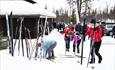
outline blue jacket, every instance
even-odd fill
[[[43,45],[42,49],[43,47],[44,56],[48,55],[47,54],[48,47],[49,49],[53,43],[54,44],[55,41],[51,40],[46,40],[48,41],[44,41]]]

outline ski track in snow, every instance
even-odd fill
[[[108,36],[103,37],[102,44],[100,50],[101,56],[102,54],[103,59],[101,64],[98,64],[98,60],[96,55],[96,63],[94,64],[89,64],[88,68],[87,65],[88,58],[89,52],[89,48],[90,42],[87,37],[86,40],[84,43],[84,52],[83,56],[87,58],[83,58],[83,63],[81,66],[80,62],[80,58],[78,57],[73,56],[73,51],[72,53],[73,47],[72,49],[73,42],[71,42],[70,47],[70,52],[67,52],[65,56],[65,42],[63,37],[64,36],[59,33],[55,31],[54,30],[54,35],[57,35],[55,36],[50,36],[54,38],[55,38],[56,42],[57,40],[57,45],[55,49],[54,50],[55,56],[56,56],[55,60],[51,61],[48,60],[43,58],[42,60],[41,58],[41,62],[39,58],[36,59],[38,60],[34,60],[34,53],[31,59],[30,61],[29,58],[26,57],[26,50],[24,50],[25,52],[25,56],[22,56],[21,49],[20,47],[20,55],[18,55],[18,51],[17,49],[18,45],[17,44],[19,43],[17,43],[15,48],[15,52],[14,56],[11,56],[9,53],[8,49],[0,51],[0,70],[48,70],[46,69],[51,70],[63,70],[61,69],[68,70],[115,70],[115,43],[115,39],[112,38]],[[35,40],[36,39],[32,39],[32,46],[33,44]],[[81,55],[81,53],[79,54],[76,53],[76,55]],[[81,50],[81,47],[80,48]],[[39,51],[38,52],[39,54]]]

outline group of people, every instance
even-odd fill
[[[97,55],[99,60],[98,59],[98,63],[101,63],[102,59],[102,57],[100,53],[99,54],[100,45],[101,47],[102,37],[102,29],[99,23],[97,23],[95,19],[92,19],[90,23],[91,24],[89,24],[86,26],[85,35],[89,35],[90,36],[90,40],[91,46],[90,45],[91,51],[91,61],[88,63],[95,63],[95,60],[94,53]],[[77,48],[77,53],[80,53],[79,46],[82,39],[83,41],[83,37],[82,32],[79,32],[77,28],[80,28],[78,27],[79,26],[75,27],[72,25],[68,25],[70,26],[66,26],[64,29],[62,34],[64,34],[64,37],[66,49],[65,50],[69,52],[70,46],[70,41],[73,41],[73,52],[76,53],[76,46]],[[57,43],[55,40],[48,39],[50,40],[46,39],[48,40],[44,41],[43,48],[45,54],[43,55],[47,56],[48,53],[48,55],[47,59],[54,59],[54,50],[52,50],[56,47]]]
[[[102,28],[99,23],[98,24],[94,18],[93,20],[92,18],[91,23],[89,27],[86,32],[86,35],[90,35],[91,47],[91,59],[90,63],[95,63],[94,51],[95,53],[98,57],[99,61],[98,59],[98,63],[101,63],[102,59],[102,57],[100,53],[99,52],[102,40]]]
[[[80,33],[79,32],[75,32],[74,30],[74,26],[70,25],[69,25],[66,27],[65,28],[63,32],[64,36],[65,43],[66,49],[66,51],[70,52],[69,51],[70,45],[70,41],[74,40],[73,45],[73,50],[74,54],[75,52],[76,49],[75,49],[77,45],[77,52],[79,53],[80,51],[79,52],[79,47],[81,40]]]
[[[84,29],[85,33],[85,36],[89,35],[90,39],[91,47],[90,45],[91,50],[90,48],[91,52],[91,61],[88,63],[95,63],[95,60],[94,53],[97,55],[99,60],[98,59],[98,63],[101,63],[102,59],[102,57],[100,53],[99,52],[102,40],[102,28],[99,23],[98,21],[97,23],[95,19],[92,19],[88,25],[85,25]],[[65,27],[64,32],[65,36],[64,36],[66,48],[66,51],[70,52],[69,51],[71,38],[73,38],[73,52],[75,53],[76,52],[75,49],[77,46],[77,53],[80,53],[79,47],[81,40],[85,40],[85,37],[84,39],[82,30],[83,29],[80,23],[73,29],[73,26],[72,29],[68,26],[69,27]]]

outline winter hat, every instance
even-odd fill
[[[95,24],[96,23],[96,19],[91,19],[90,23]]]

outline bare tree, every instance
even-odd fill
[[[88,11],[89,11],[91,6],[90,5],[91,1],[94,1],[92,0],[67,0],[67,2],[69,5],[71,9],[73,6],[76,6],[78,14],[80,20],[81,22],[81,15],[84,14],[86,15]],[[83,11],[83,12],[82,13],[82,11]]]
[[[73,9],[72,12],[71,21],[74,23],[72,24],[76,24],[76,18],[75,13],[75,9]]]
[[[115,22],[115,4],[114,7],[110,9],[110,11],[109,16],[111,20],[112,18]]]
[[[57,22],[67,22],[65,23],[69,22],[68,11],[66,9],[65,12],[63,8],[59,8],[61,9],[55,11],[56,16],[57,16],[55,20]]]

